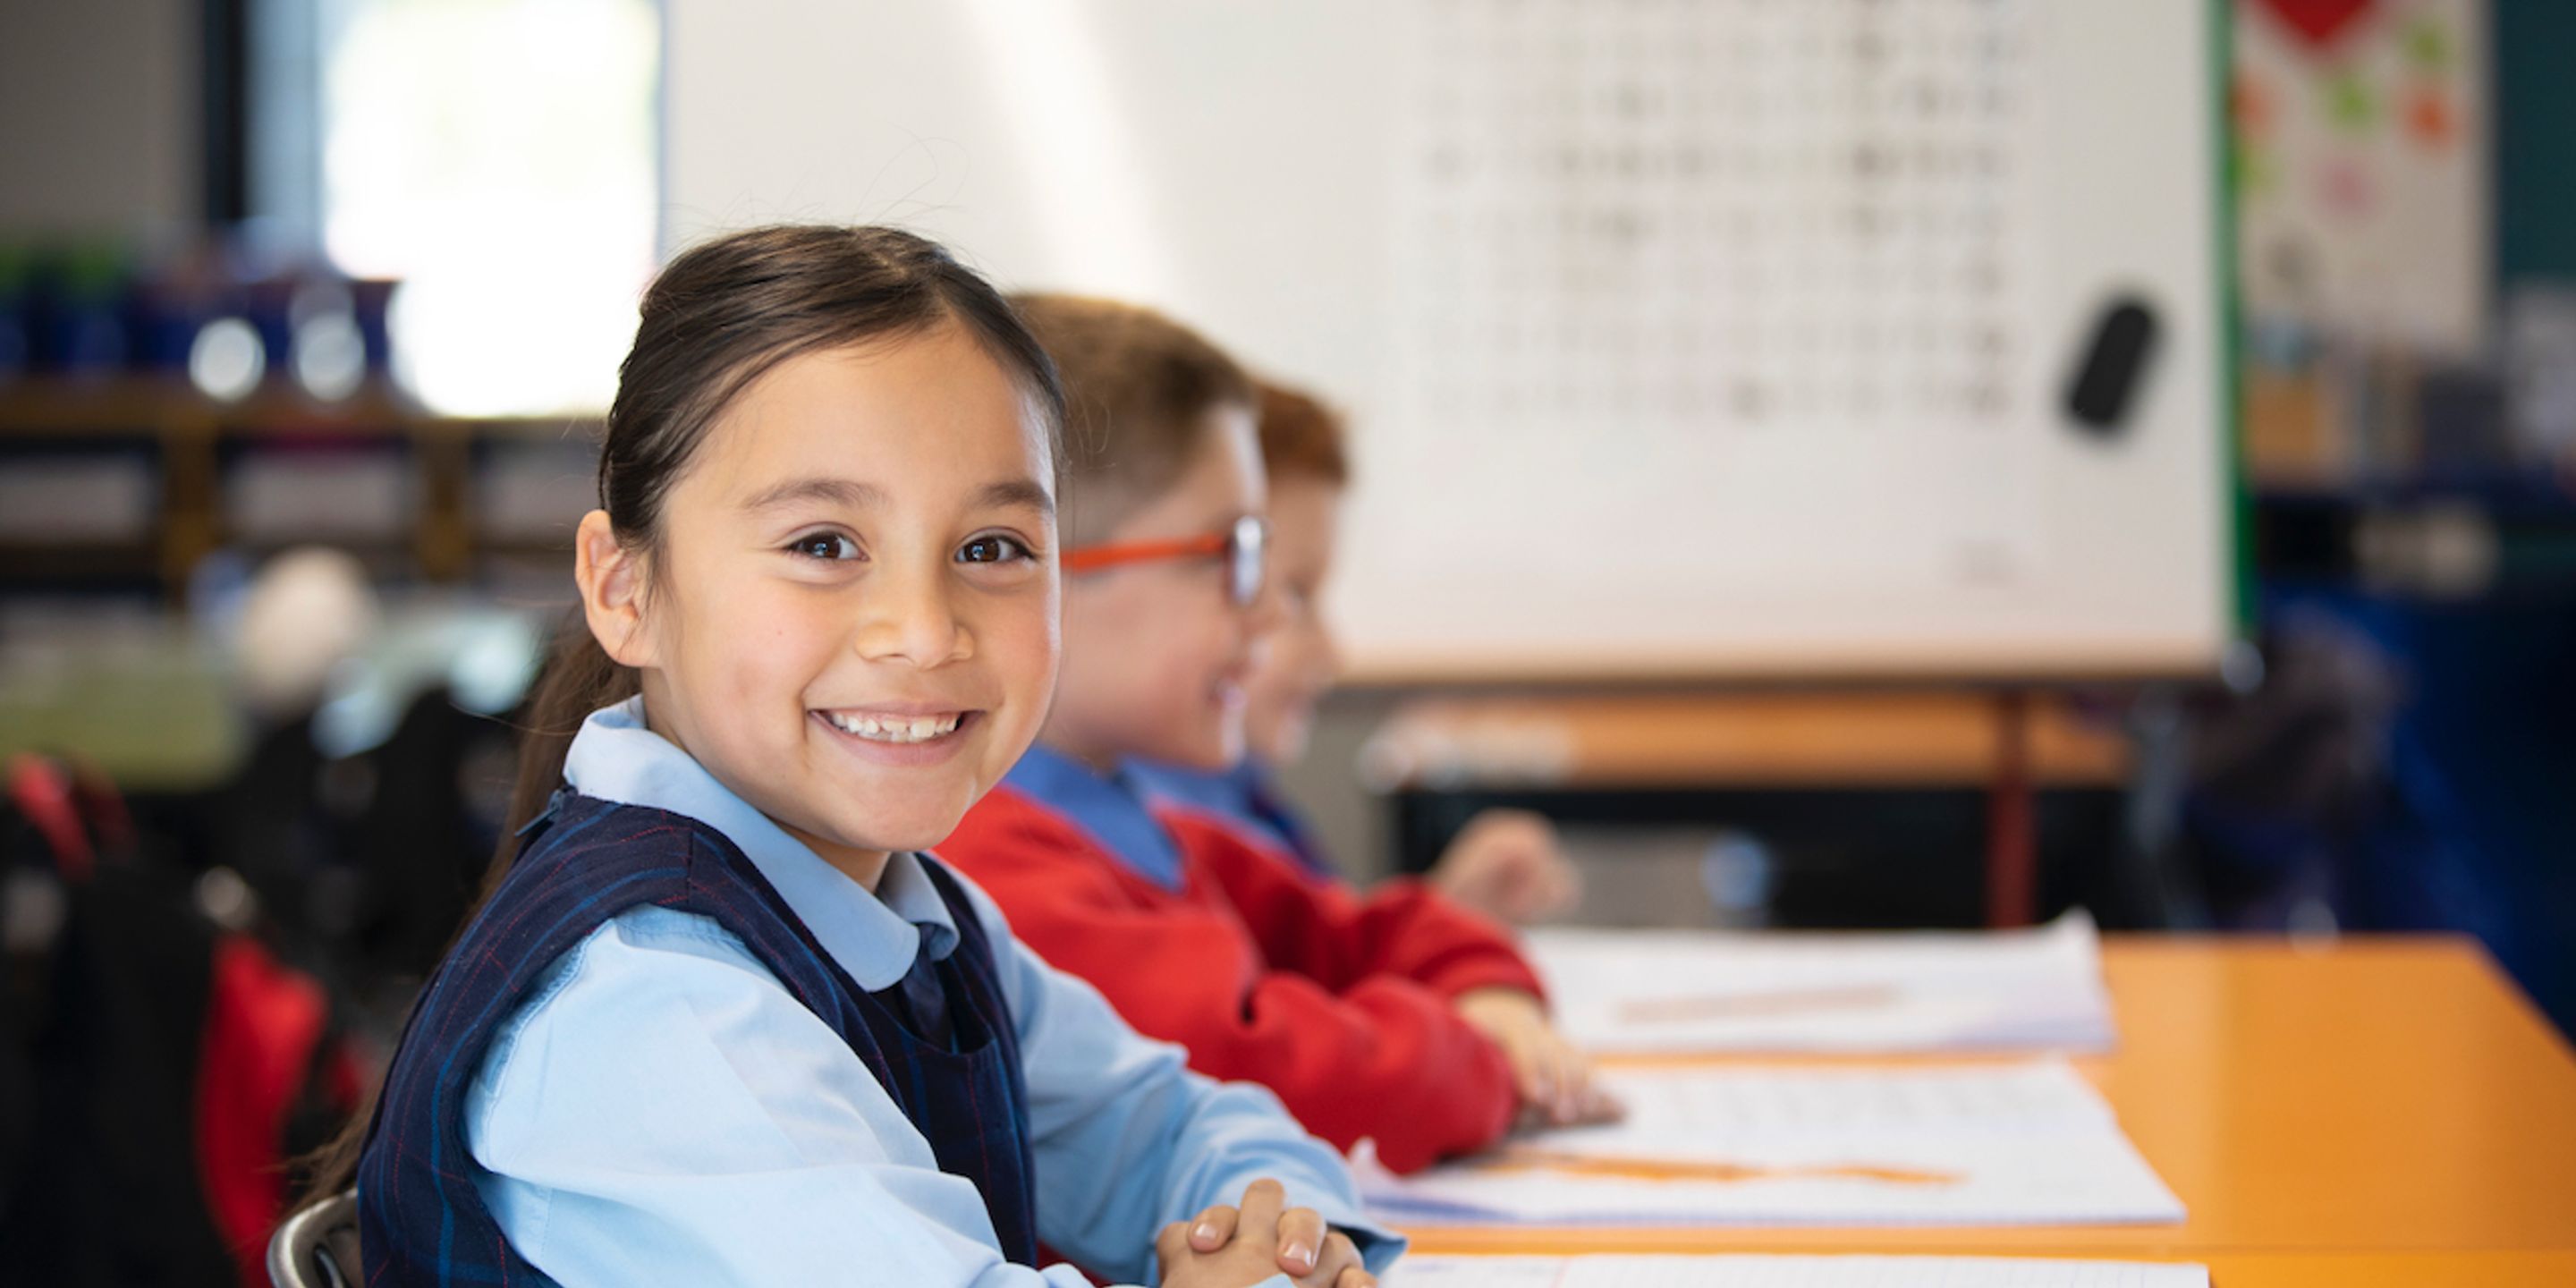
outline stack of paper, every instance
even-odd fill
[[[2207,1268],[2193,1265],[1955,1257],[1591,1255],[1571,1257],[1413,1257],[1402,1260],[1382,1282],[1389,1288],[2209,1288]]]
[[[1889,1069],[1749,1067],[1620,1071],[1604,1077],[1630,1108],[1623,1124],[1526,1134],[1484,1155],[1397,1179],[1364,1156],[1357,1161],[1371,1206],[1395,1224],[1774,1225],[2006,1225],[2179,1222],[2184,1208],[2127,1140],[2108,1105],[2062,1060],[1985,1066]]]
[[[1552,929],[1532,933],[1529,950],[1550,990],[1561,1028],[1573,1042],[1597,1052],[1917,1052],[2009,1049],[2096,1052],[2111,1048],[2114,1032],[2093,923],[2079,911],[2043,928],[2011,932],[1811,935]]]

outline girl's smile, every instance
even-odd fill
[[[843,741],[853,754],[883,765],[927,765],[944,761],[963,750],[982,712],[970,710],[924,710],[916,715],[911,708],[882,708],[821,710],[810,713]]]

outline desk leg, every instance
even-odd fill
[[[2029,693],[2010,688],[1997,695],[1994,774],[1989,786],[1987,852],[1987,921],[1992,928],[2030,925],[2036,911],[2035,796],[2031,770]]]

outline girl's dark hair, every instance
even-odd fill
[[[949,323],[963,327],[1040,409],[1059,463],[1065,402],[1055,365],[1010,304],[990,284],[927,238],[883,226],[777,225],[724,234],[690,248],[667,264],[642,297],[639,323],[606,421],[598,467],[598,500],[621,544],[648,554],[659,547],[662,503],[724,410],[760,376],[796,356],[854,344],[915,336]],[[540,811],[559,784],[572,737],[589,713],[637,694],[639,677],[607,656],[576,609],[561,629],[526,704],[519,768],[501,838],[474,910],[478,913],[517,856],[519,829]],[[349,1187],[374,1111],[374,1094],[338,1137],[312,1157],[304,1202],[318,1201]]]

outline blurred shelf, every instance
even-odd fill
[[[237,403],[211,400],[184,381],[166,378],[118,377],[96,380],[31,378],[0,385],[0,444],[9,440],[141,436],[299,437],[340,436],[422,440],[551,439],[568,437],[598,423],[598,414],[527,417],[456,417],[431,413],[380,381],[369,384],[348,399],[324,403],[283,382],[270,382]]]
[[[158,493],[151,536],[120,546],[22,542],[0,545],[0,590],[76,588],[81,581],[158,584],[166,599],[177,601],[198,561],[226,545],[257,555],[300,543],[348,548],[386,576],[444,582],[468,581],[489,558],[559,557],[569,549],[572,516],[552,515],[544,505],[523,506],[499,526],[513,531],[484,538],[479,471],[526,457],[533,448],[587,454],[596,416],[458,417],[431,414],[380,380],[345,400],[324,403],[285,383],[272,382],[237,402],[212,401],[181,380],[121,376],[97,380],[42,378],[0,383],[0,466],[15,452],[27,458],[129,451],[149,457]],[[277,511],[245,516],[231,484],[261,465],[316,468],[314,486],[330,487],[330,452],[397,453],[410,477],[403,486],[410,515],[383,531],[350,531],[344,515],[303,528]],[[524,534],[531,521],[564,520],[561,540],[534,539]],[[254,489],[252,494],[278,499],[304,484]],[[586,489],[576,488],[560,499],[568,506],[586,500]]]
[[[75,542],[53,543],[0,542],[0,587],[108,582],[143,583],[157,580],[162,572],[159,547],[152,539],[124,542]]]
[[[505,538],[486,537],[475,540],[474,549],[480,554],[500,558],[569,558],[575,547],[571,535],[567,533],[563,538],[556,540],[517,537]]]
[[[136,378],[84,380],[29,378],[0,385],[0,438],[78,438],[102,435],[147,437],[167,432],[211,432],[216,422],[215,408],[182,383]]]

